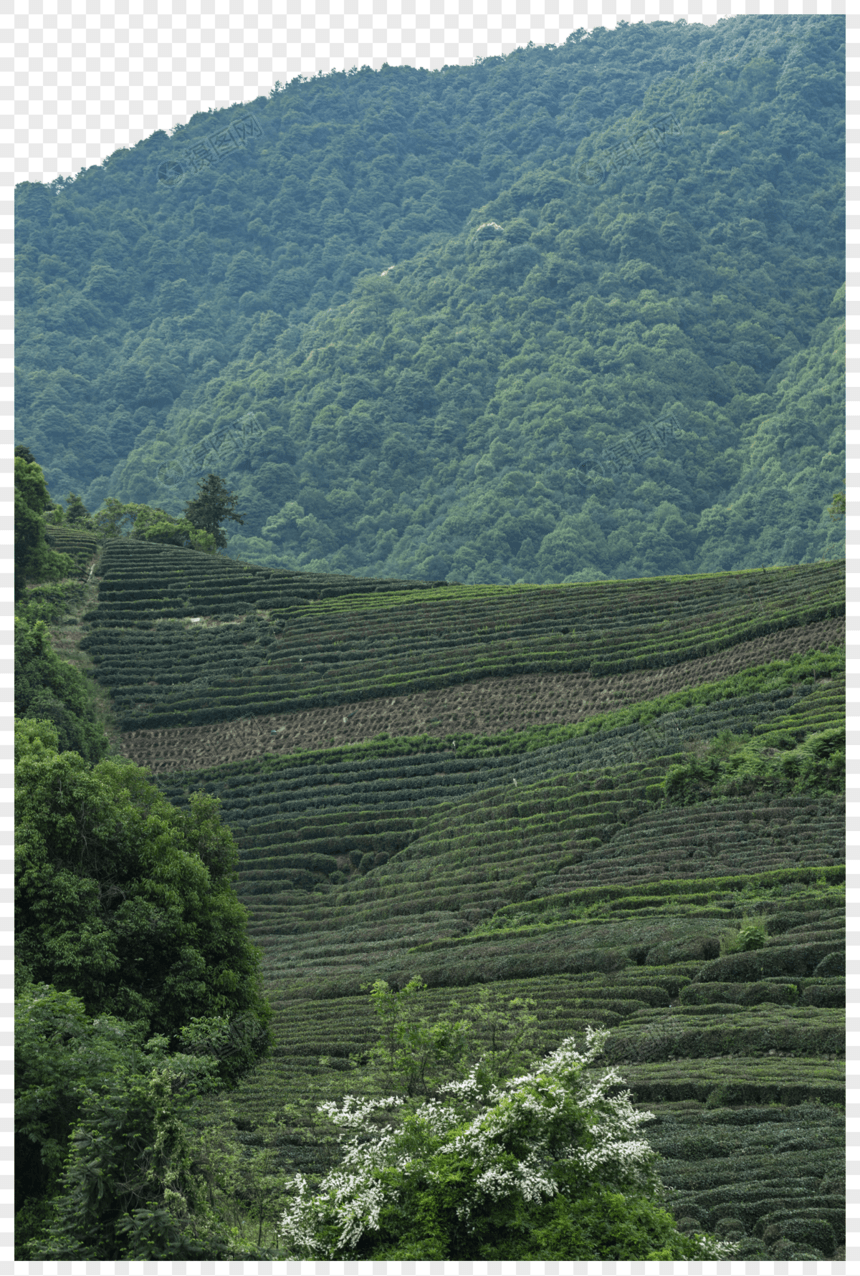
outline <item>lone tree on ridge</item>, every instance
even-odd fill
[[[207,478],[199,483],[196,497],[186,505],[184,515],[194,526],[212,534],[219,549],[226,548],[227,537],[221,526],[226,517],[240,524],[244,524],[244,518],[236,512],[238,496],[235,492],[229,492],[221,478],[211,472]]]

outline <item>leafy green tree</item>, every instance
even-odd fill
[[[315,1193],[301,1173],[293,1177],[293,1198],[282,1219],[281,1231],[289,1258],[353,1260],[571,1260],[575,1259],[678,1260],[730,1257],[734,1247],[701,1235],[686,1237],[660,1205],[660,1184],[654,1169],[656,1156],[638,1129],[652,1115],[634,1110],[628,1093],[617,1093],[620,1077],[613,1068],[597,1072],[593,1066],[609,1033],[588,1029],[583,1053],[571,1037],[527,1073],[487,1088],[474,1069],[466,1079],[442,1086],[441,1096],[396,1120],[397,1098],[363,1100],[349,1095],[340,1107],[331,1101],[320,1108],[340,1131],[343,1162],[321,1180]]]
[[[253,1236],[260,1248],[264,1220],[272,1222],[274,1197],[284,1198],[283,1175],[273,1175],[272,1146],[248,1156],[238,1143],[232,1109],[222,1089],[218,1055],[225,1042],[219,1021],[199,1019],[179,1031],[179,1047],[170,1051],[166,1037],[147,1038],[146,1029],[110,1015],[88,1016],[81,998],[25,979],[16,999],[15,1069],[16,1073],[16,1257],[87,1258],[255,1257]]]
[[[845,518],[847,506],[846,494],[844,490],[835,492],[828,508],[831,520],[838,521]]]
[[[75,565],[70,556],[52,551],[45,538],[43,515],[54,508],[41,467],[33,461],[28,461],[23,455],[15,455],[14,519],[15,599],[22,597],[27,583],[56,579],[75,573]]]
[[[86,1014],[82,1001],[71,993],[26,981],[15,999],[15,1149],[16,1257],[27,1257],[20,1250],[46,1221],[68,1150],[69,1137],[87,1093],[101,1086],[117,1069],[134,1034],[130,1027],[109,1016],[93,1022]]]
[[[61,751],[74,750],[89,762],[97,762],[108,750],[108,741],[97,719],[92,695],[83,674],[71,664],[57,656],[51,644],[48,630],[44,620],[31,621],[19,614],[15,619],[15,713],[18,718],[49,720],[56,732],[57,748]]]
[[[296,81],[250,108],[262,130],[216,168],[185,164],[184,154],[250,113],[237,103],[214,119],[202,111],[171,137],[160,132],[66,182],[20,184],[16,190],[16,299],[21,317],[15,402],[22,435],[44,460],[51,490],[78,492],[91,509],[109,495],[179,511],[188,498],[184,466],[196,440],[222,436],[217,472],[240,497],[246,521],[228,534],[231,550],[261,563],[382,575],[454,574],[465,581],[553,581],[731,569],[844,555],[841,531],[823,513],[844,469],[844,25],[807,17],[738,15],[715,29],[680,22],[622,27],[428,76],[402,66]],[[306,526],[271,519],[311,481],[325,499]],[[346,473],[358,500],[356,511],[327,503]],[[259,435],[219,428],[248,411],[267,424]],[[655,429],[669,405],[683,428],[674,436]],[[498,502],[513,516],[503,530],[483,517]],[[164,456],[176,457],[183,476],[167,484]],[[183,198],[163,201],[181,175]]]
[[[88,510],[79,496],[74,493],[69,493],[65,510],[65,521],[68,525],[92,528],[92,520]]]
[[[207,478],[199,483],[197,494],[185,507],[185,517],[193,526],[201,529],[215,538],[215,543],[218,548],[224,548],[227,543],[227,537],[221,526],[226,517],[242,525],[245,519],[235,511],[239,498],[235,492],[229,492],[221,478],[211,472]]]
[[[428,1096],[440,1081],[458,1073],[460,1063],[467,1048],[466,1037],[469,1025],[465,1017],[456,1021],[443,1017],[432,1020],[418,1012],[421,991],[427,986],[416,976],[400,991],[394,992],[384,980],[376,980],[370,990],[371,1001],[377,1016],[379,1040],[368,1056],[368,1064],[380,1068],[388,1085],[394,1084],[410,1098],[417,1095]]]
[[[245,1136],[241,1145],[237,1143],[236,1128],[241,1119],[229,1097],[220,1095],[216,1099],[219,1109],[207,1108],[201,1112],[198,1135],[201,1164],[213,1205],[220,1200],[222,1213],[230,1222],[236,1233],[259,1250],[265,1246],[276,1257],[277,1228],[287,1198],[281,1148],[289,1124],[282,1113],[272,1113],[256,1126],[253,1134]]]
[[[46,481],[40,465],[33,461],[26,461],[23,456],[16,456],[15,461],[15,487],[23,497],[24,501],[33,512],[39,514],[45,513],[45,510],[54,508],[54,503],[48,494]]]
[[[477,1000],[464,1007],[456,1020],[444,1015],[431,1018],[422,1012],[426,985],[417,975],[398,991],[393,991],[385,980],[376,980],[369,992],[376,1015],[379,1039],[367,1056],[353,1058],[354,1066],[361,1062],[379,1074],[384,1085],[395,1088],[409,1098],[432,1096],[442,1083],[465,1076],[474,1065],[480,1082],[486,1086],[509,1076],[532,1059],[538,1044],[537,1017],[533,1012],[534,1001],[526,998],[502,999],[485,987],[477,990]]]
[[[56,732],[47,724],[24,721],[16,727],[16,953],[34,979],[80,996],[89,1014],[109,1013],[146,1026],[147,1032],[162,1034],[176,1047],[181,1029],[194,1019],[222,1018],[206,1030],[217,1040],[235,1018],[255,1019],[261,1030],[241,1048],[221,1054],[218,1073],[231,1084],[268,1050],[271,1010],[260,989],[260,954],[247,937],[247,913],[235,895],[237,852],[232,836],[220,821],[217,800],[195,793],[187,810],[175,809],[134,763],[105,759],[91,767],[75,752],[58,753]]]
[[[18,1241],[26,1257],[55,1259],[208,1258],[234,1256],[208,1204],[204,1182],[197,1171],[188,1111],[198,1095],[218,1084],[216,1059],[169,1053],[166,1036],[145,1039],[140,1029],[110,1015],[90,1022],[79,999],[45,985],[30,985],[19,1000],[22,1025],[15,1057],[20,1069],[20,1134],[40,1147],[43,1166],[55,1173],[52,1193],[24,1213],[21,1220],[31,1235]],[[76,1119],[63,1145],[62,1135],[71,1109]],[[59,1045],[74,1046],[61,1060],[56,1059]],[[55,1174],[60,1151],[63,1155],[62,1174]]]
[[[136,539],[200,550],[209,553],[214,553],[216,549],[216,537],[194,525],[188,518],[178,518],[159,508],[136,503],[124,503],[114,498],[108,498],[92,520],[93,529],[107,538],[128,535]]]
[[[93,517],[93,527],[96,532],[108,538],[117,537],[123,535],[124,530],[134,522],[138,506],[131,504],[125,504],[114,497],[107,497],[102,506]]]
[[[213,534],[197,526],[188,518],[176,518],[159,509],[142,506],[135,506],[135,517],[130,536],[138,539],[165,544],[173,544],[180,547],[197,549],[210,554],[216,551],[217,540]]]

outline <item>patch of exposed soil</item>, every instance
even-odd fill
[[[142,730],[126,733],[120,739],[123,754],[154,772],[199,769],[270,753],[283,753],[366,741],[384,732],[391,736],[429,735],[442,737],[454,733],[491,734],[538,724],[571,724],[602,712],[731,675],[745,668],[845,641],[845,619],[836,618],[760,637],[712,655],[664,668],[598,677],[587,674],[539,674],[487,679],[426,692],[367,700],[279,715],[250,717],[206,726]]]

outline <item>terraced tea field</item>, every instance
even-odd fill
[[[398,590],[398,582],[376,582],[368,599],[371,582],[361,582],[362,592],[350,594],[349,578],[330,578],[327,601],[304,603],[293,572],[279,586],[272,571],[245,572],[221,559],[204,569],[186,561],[191,552],[119,540],[103,552],[98,608],[84,617],[93,627],[84,644],[109,690],[122,730],[200,725],[399,696],[521,674],[588,673],[594,678],[667,668],[729,650],[764,635],[794,630],[844,615],[843,568],[829,564],[779,570],[565,587],[434,587]],[[159,578],[154,562],[160,550],[165,558],[162,582],[145,589],[139,581]]]
[[[284,714],[269,714],[259,711],[234,721],[197,727],[143,729],[123,733],[123,751],[135,761],[155,771],[210,767],[237,759],[367,741],[382,733],[392,736],[424,734],[441,739],[467,730],[474,733],[518,730],[539,722],[574,723],[610,709],[639,703],[678,688],[698,685],[749,666],[842,642],[844,619],[832,619],[779,631],[741,643],[727,651],[659,669],[596,677],[586,673],[527,674],[485,679],[451,688],[350,702],[342,706],[304,709]]]
[[[249,1142],[266,1114],[289,1100],[298,1108],[282,1165],[322,1167],[332,1153],[314,1128],[314,1102],[374,1088],[362,1057],[375,1035],[365,984],[380,977],[400,987],[415,974],[426,980],[428,1014],[468,1004],[476,987],[534,999],[544,1048],[597,1022],[612,1028],[607,1053],[657,1120],[649,1127],[676,1215],[779,1257],[832,1257],[844,1242],[844,802],[838,760],[844,745],[844,573],[840,563],[721,575],[558,587],[471,588],[279,573],[124,540],[107,546],[98,562],[99,600],[87,617],[84,645],[111,700],[127,754],[151,767],[168,797],[180,804],[200,788],[219,797],[240,851],[239,892],[262,950],[278,1046],[237,1096]],[[761,943],[737,940],[752,918]]]

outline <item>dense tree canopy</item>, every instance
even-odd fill
[[[89,1017],[80,998],[46,984],[26,983],[16,1000],[16,1257],[59,1259],[241,1258],[246,1255],[225,1226],[223,1188],[237,1178],[237,1150],[233,1146],[216,1170],[201,1130],[200,1098],[219,1086],[218,1060],[199,1024],[187,1026],[174,1050],[163,1035],[148,1036],[143,1026],[109,1015]],[[222,1187],[216,1207],[213,1186]]]
[[[71,526],[79,526],[89,528],[92,524],[89,512],[79,496],[75,493],[69,493],[64,513],[64,522]]]
[[[246,512],[246,527],[230,536],[231,551],[261,562],[323,570],[478,581],[598,579],[799,561],[841,555],[844,547],[825,507],[843,477],[843,18],[738,16],[712,26],[658,22],[576,33],[564,44],[432,72],[403,67],[324,75],[154,136],[67,181],[17,188],[18,407],[22,437],[46,459],[53,489],[78,492],[93,511],[108,496],[179,513],[192,498],[201,458],[218,445],[218,469]],[[241,142],[216,163],[192,164],[191,153],[228,126]]]
[[[225,1227],[224,1210],[213,1209],[212,1159],[191,1127],[189,1113],[198,1094],[233,1086],[268,1052],[271,1011],[261,991],[259,952],[247,938],[247,914],[235,895],[237,849],[213,799],[197,793],[182,813],[171,806],[139,767],[111,756],[87,677],[53,649],[49,625],[85,601],[86,587],[74,558],[50,550],[45,537],[45,515],[66,522],[86,555],[97,547],[85,529],[155,539],[176,537],[214,552],[215,536],[155,509],[112,501],[95,521],[72,493],[64,512],[50,498],[42,470],[27,447],[16,448],[16,614],[15,618],[16,954],[16,1257],[244,1257]],[[235,1214],[241,1156],[234,1147],[223,1197]]]
[[[231,833],[220,823],[216,800],[197,794],[187,811],[175,810],[135,764],[106,758],[92,767],[75,752],[58,753],[56,732],[49,723],[22,720],[16,728],[16,959],[33,979],[79,995],[90,1015],[106,1012],[143,1025],[175,1042],[182,1027],[195,1017],[253,1015],[262,1027],[247,1058],[231,1053],[224,1068],[245,1068],[268,1047],[266,1027],[271,1013],[260,989],[259,953],[246,936],[247,914],[234,892],[237,853]]]
[[[56,730],[58,750],[74,750],[90,762],[98,761],[107,750],[107,741],[96,717],[90,692],[82,673],[74,666],[58,657],[51,644],[45,621],[37,620],[31,623],[25,616],[15,616],[15,712],[17,717],[48,720]]]
[[[15,459],[14,516],[15,592],[16,601],[23,596],[27,584],[56,579],[73,570],[73,562],[68,556],[51,550],[46,541],[43,515],[54,508],[41,466],[34,461],[28,448],[16,449]]]

